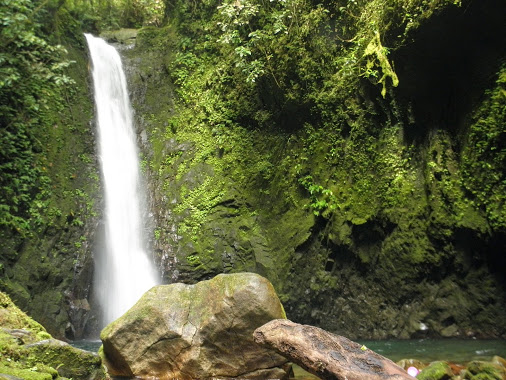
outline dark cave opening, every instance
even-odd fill
[[[456,135],[464,129],[469,113],[494,81],[501,64],[506,59],[506,3],[502,0],[474,0],[459,7],[451,7],[438,16],[431,19],[417,30],[413,43],[400,48],[391,55],[399,78],[398,98],[410,112],[406,119],[405,136],[409,143],[422,143],[431,132],[442,129]]]

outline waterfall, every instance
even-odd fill
[[[103,324],[106,325],[119,317],[137,301],[143,293],[158,283],[158,278],[152,262],[148,257],[145,247],[141,217],[141,201],[142,197],[136,137],[132,121],[132,111],[128,96],[126,80],[120,57],[115,48],[104,41],[89,34],[85,34],[88,44],[93,65],[93,76],[99,140],[99,153],[104,184],[105,198],[105,239],[103,251],[96,253],[94,286],[97,297],[103,311]]]

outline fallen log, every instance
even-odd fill
[[[256,343],[269,347],[306,370],[324,380],[390,380],[415,379],[392,361],[359,344],[341,336],[335,335],[314,326],[302,325],[283,319],[278,319],[269,322],[255,330],[253,336]]]

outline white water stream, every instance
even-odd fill
[[[95,261],[95,290],[103,311],[103,326],[118,318],[134,304],[143,293],[159,282],[153,263],[146,253],[141,216],[141,189],[137,146],[132,120],[132,112],[127,90],[127,85],[120,57],[115,48],[99,38],[86,34],[93,65],[93,76],[99,140],[99,151],[105,191],[105,238],[104,251],[97,253]]]

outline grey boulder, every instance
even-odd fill
[[[252,335],[255,329],[274,319],[286,318],[283,308],[270,282],[257,274],[249,273],[221,274],[208,281],[203,281],[194,285],[176,284],[156,286],[147,292],[128,312],[105,328],[101,334],[103,345],[103,360],[111,376],[169,379],[245,378],[254,379],[282,379],[287,377],[288,368],[286,359],[269,349],[255,344]]]

